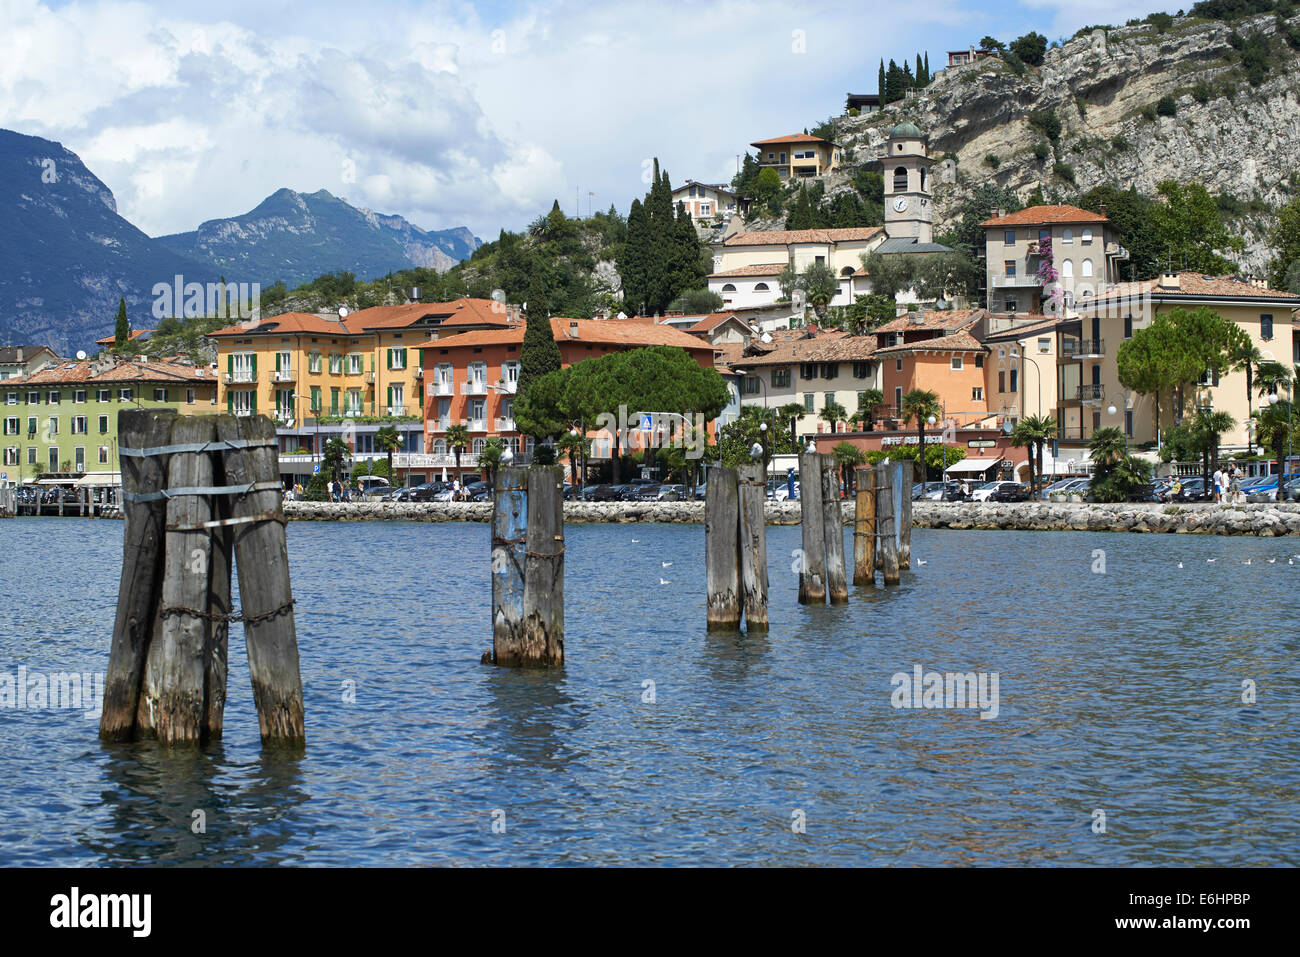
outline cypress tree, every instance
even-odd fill
[[[920,52],[916,56],[916,68],[915,73],[916,85],[919,87],[925,84],[922,60]]]
[[[553,334],[548,312],[544,304],[535,305],[531,297],[535,293],[540,294],[541,283],[538,279],[530,285],[530,297],[524,336],[520,351],[520,368],[517,386],[517,394],[522,397],[533,382],[549,372],[559,370],[562,366],[561,356]]]
[[[675,265],[673,286],[670,291],[670,301],[685,293],[706,288],[708,272],[702,252],[702,246],[694,224],[684,205],[679,202],[674,227],[674,251]]]
[[[887,101],[886,73],[883,58],[880,61],[878,80],[878,95],[882,105]]]
[[[645,208],[640,200],[633,199],[627,222],[627,237],[620,256],[619,271],[623,284],[624,302],[631,314],[643,314],[646,307],[648,289],[649,219]]]
[[[124,297],[121,296],[115,324],[115,335],[114,348],[121,348],[126,345],[130,337],[130,329],[125,304]]]
[[[928,61],[928,50],[924,57],[924,66],[926,81],[926,85],[928,85],[932,78]]]

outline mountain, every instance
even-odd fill
[[[94,340],[112,332],[119,298],[125,296],[134,325],[146,329],[151,322],[152,286],[182,273],[188,281],[216,281],[216,272],[182,257],[156,242],[118,214],[112,192],[70,151],[57,142],[0,129],[0,269],[0,343],[48,344],[64,354],[93,347]]]
[[[230,282],[261,282],[264,286],[281,280],[291,289],[326,272],[347,270],[362,279],[374,279],[390,271],[418,265],[444,271],[471,254],[482,243],[465,227],[439,231],[424,231],[397,215],[386,215],[355,207],[324,190],[306,194],[280,188],[247,214],[204,222],[196,231],[159,237],[158,242],[176,254],[218,268]]]
[[[1277,208],[1300,194],[1295,158],[1300,152],[1300,59],[1300,17],[1269,13],[1225,22],[1194,17],[1083,30],[1059,47],[1047,50],[1043,65],[1018,72],[1013,64],[994,57],[941,71],[907,103],[894,103],[882,111],[833,119],[834,135],[850,159],[826,191],[845,189],[858,168],[878,164],[890,127],[907,117],[929,135],[934,165],[936,233],[951,227],[974,188],[990,184],[1012,190],[1025,202],[1040,189],[1049,203],[1106,183],[1152,195],[1161,180],[1202,183],[1216,197],[1247,244],[1241,266],[1262,273],[1274,254],[1266,238]],[[1049,140],[1049,116],[1060,122],[1059,135]]]

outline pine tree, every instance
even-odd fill
[[[130,338],[130,328],[125,305],[124,297],[121,296],[115,324],[115,335],[114,348],[122,348],[127,344]]]

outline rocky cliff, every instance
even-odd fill
[[[855,167],[878,160],[890,127],[905,115],[929,134],[935,165],[936,232],[951,226],[962,200],[977,186],[991,184],[1011,189],[1025,200],[1040,187],[1048,202],[1106,183],[1151,194],[1163,179],[1202,183],[1213,194],[1225,194],[1242,202],[1232,221],[1248,245],[1240,263],[1249,270],[1262,270],[1272,256],[1266,237],[1275,209],[1300,193],[1296,159],[1300,152],[1300,60],[1286,33],[1300,25],[1300,16],[1284,22],[1271,13],[1229,23],[1180,17],[1162,32],[1151,24],[1087,31],[1047,53],[1042,67],[1028,67],[1020,74],[1002,59],[986,59],[944,70],[911,99],[876,113],[835,119],[837,138],[848,154],[845,183]],[[1258,34],[1267,45],[1267,71],[1259,85],[1250,84],[1240,48],[1242,39]],[[1060,120],[1060,137],[1052,144],[1029,118],[1039,110]],[[1156,105],[1166,95],[1174,100],[1175,115],[1157,115]],[[1050,149],[1043,159],[1034,152],[1040,142]]]

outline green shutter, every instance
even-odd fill
[[[393,368],[393,349],[390,348],[386,350],[386,367],[390,372]]]
[[[250,392],[250,411],[255,414],[257,411],[257,392],[255,389]]]
[[[403,368],[409,370],[409,349],[403,347],[402,351],[403,359]]]
[[[233,393],[229,391],[227,393],[227,405],[228,413],[233,414],[234,410],[233,401]]]
[[[233,353],[228,356],[228,373],[233,379]]]
[[[391,385],[387,387],[387,407],[391,408],[393,404],[393,390]]]
[[[277,373],[281,371],[281,353],[277,352],[275,354],[275,370]]]
[[[253,380],[256,381],[257,369],[257,353],[250,354],[250,369]]]

